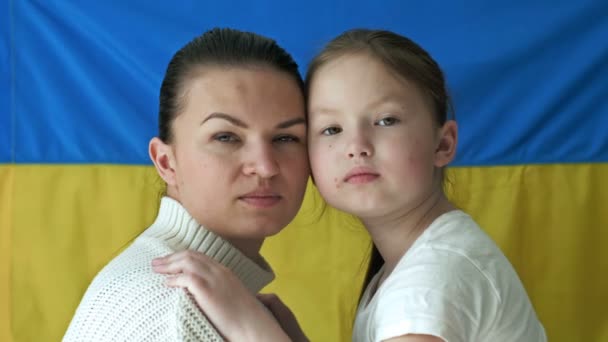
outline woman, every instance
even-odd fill
[[[196,251],[213,258],[223,265],[222,272],[229,273],[252,293],[256,293],[274,278],[273,272],[258,252],[265,238],[277,233],[291,221],[301,205],[309,172],[306,145],[306,128],[303,83],[296,64],[290,55],[272,40],[255,34],[228,29],[213,29],[194,39],[177,52],[169,63],[160,91],[159,134],[149,142],[149,155],[159,175],[167,183],[166,196],[162,198],[157,219],[128,248],[108,264],[95,278],[85,294],[64,337],[64,341],[171,341],[186,340],[219,341],[233,336],[219,334],[208,321],[188,292],[182,289],[165,287],[165,277],[152,271],[151,262],[155,258],[181,251]],[[277,340],[288,339],[280,328],[263,334]],[[179,254],[188,258],[195,253]]]

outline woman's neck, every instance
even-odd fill
[[[275,277],[270,267],[258,253],[263,240],[245,239],[236,242],[238,246],[224,238],[200,225],[179,202],[167,196],[162,198],[156,220],[142,235],[142,239],[151,238],[163,241],[175,251],[190,249],[208,255],[232,270],[252,293],[255,293],[270,282]]]
[[[264,264],[264,260],[261,255],[260,252],[261,247],[265,239],[259,239],[247,238],[245,239],[231,238],[223,237],[227,241],[247,257],[255,262],[259,264]]]
[[[244,255],[255,262],[259,264],[264,264],[263,259],[259,252],[264,241],[263,237],[262,239],[245,238],[232,238],[224,236],[220,234],[211,226],[204,225],[205,229],[210,231],[219,236],[223,239],[230,243],[233,247],[240,251]],[[179,199],[179,195],[177,189],[173,186],[167,186],[166,196],[178,202],[183,206],[183,205]]]
[[[379,252],[382,256],[385,262],[383,274],[383,278],[387,277],[395,267],[401,258],[406,253],[416,240],[435,219],[444,213],[456,209],[447,199],[441,189],[430,194],[416,205],[410,209],[397,212],[392,215],[383,215],[382,217],[368,218],[361,218]]]

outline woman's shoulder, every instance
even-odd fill
[[[178,289],[169,288],[164,285],[164,276],[152,272],[151,263],[152,259],[171,252],[169,247],[142,242],[136,239],[133,243],[107,264],[95,277],[87,289],[76,311],[66,335],[66,340],[112,340],[111,336],[121,339],[131,335],[136,340],[143,336],[149,336],[162,330],[167,330],[168,320],[184,293]]]
[[[102,268],[92,281],[83,298],[83,302],[87,300],[92,300],[96,303],[103,303],[107,305],[120,305],[135,299],[140,301],[153,300],[153,293],[162,292],[166,289],[163,284],[164,276],[152,272],[151,261],[155,258],[173,252],[169,246],[151,241],[143,241],[138,238],[128,247]]]

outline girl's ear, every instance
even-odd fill
[[[149,141],[149,155],[160,177],[170,186],[176,185],[175,158],[171,146],[165,143],[156,136]]]
[[[453,120],[447,120],[440,130],[438,138],[437,145],[435,152],[435,166],[440,168],[446,166],[454,159],[456,151],[458,135],[457,123]]]

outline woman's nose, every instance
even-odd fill
[[[279,170],[279,165],[272,146],[259,146],[254,149],[252,149],[243,170],[246,175],[256,175],[262,178],[270,178],[278,174]]]

